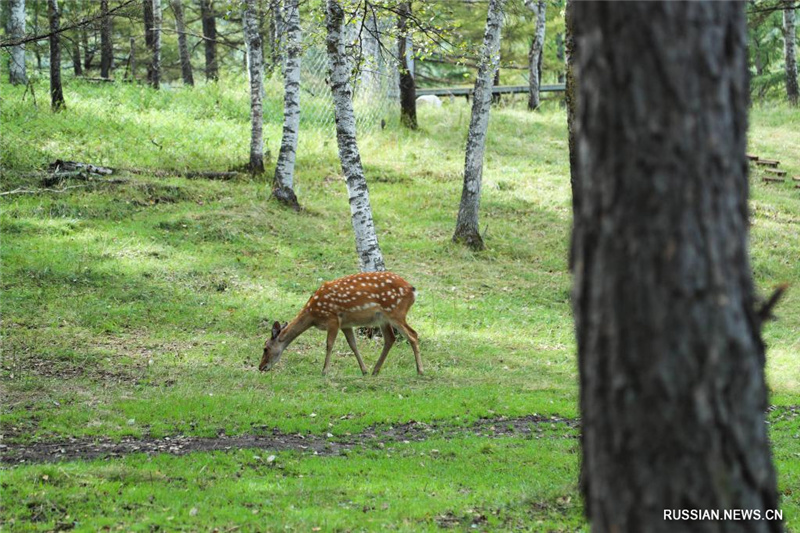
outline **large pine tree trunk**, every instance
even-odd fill
[[[364,174],[356,139],[356,123],[353,110],[349,63],[346,56],[343,29],[344,12],[338,0],[327,0],[326,25],[327,32],[326,44],[330,65],[330,78],[334,102],[338,149],[343,171],[345,175],[351,211],[351,219],[355,235],[356,247],[362,271],[383,271],[385,267],[374,225],[366,180]]]
[[[576,110],[575,57],[574,18],[574,0],[566,0],[565,11],[565,42],[566,64],[565,95],[565,102],[567,114],[568,145],[569,157],[570,179],[572,194],[572,206],[573,220],[577,219],[581,206],[580,180],[578,178],[578,167],[576,137]],[[570,271],[574,264],[574,240],[571,245],[568,259]]]
[[[50,52],[50,82],[51,108],[55,111],[59,111],[65,107],[65,103],[61,80],[61,70],[60,31],[60,13],[58,4],[58,0],[48,0],[48,12],[50,36],[49,38]]]
[[[498,67],[504,0],[490,0],[486,26],[483,41],[482,54],[474,91],[471,119],[468,134],[466,150],[464,180],[455,233],[452,239],[456,242],[462,242],[473,249],[480,250],[484,248],[483,240],[479,232],[479,209],[482,181],[483,159],[491,104],[494,73]]]
[[[182,78],[185,85],[193,86],[194,84],[191,59],[185,27],[183,6],[181,0],[171,0],[170,4],[175,17],[176,29],[178,36],[178,44],[181,67]]]
[[[401,2],[398,7],[398,43],[399,75],[399,83],[401,110],[401,123],[411,129],[417,129],[418,125],[416,114],[416,90],[413,67],[409,60],[409,55],[410,40],[408,36],[408,19],[411,14],[411,2]]]
[[[791,105],[798,105],[798,74],[796,54],[796,35],[795,12],[794,6],[788,6],[783,10],[784,26],[785,62],[786,84],[787,97]]]
[[[741,532],[782,531],[778,521],[705,521],[675,522],[665,518],[665,510],[761,510],[779,508],[765,421],[766,399],[764,352],[748,256],[747,162],[745,158],[748,96],[745,4],[741,2],[578,2],[574,2],[581,210],[575,224],[574,309],[579,357],[583,451],[582,491],[593,532],[671,532],[678,531]]]
[[[281,202],[296,209],[300,209],[293,187],[293,179],[296,155],[300,117],[300,84],[302,41],[299,6],[299,0],[286,0],[284,20],[286,32],[286,61],[284,69],[284,120],[282,140],[274,177],[273,195]]]
[[[251,120],[251,141],[249,166],[252,173],[264,173],[263,124],[263,111],[262,100],[264,88],[263,83],[263,44],[259,33],[255,0],[246,0],[243,21],[245,38],[247,45],[248,61],[250,84]]]
[[[10,4],[8,15],[8,35],[11,40],[19,40],[25,38],[25,0],[9,0]],[[25,58],[25,46],[21,44],[11,47],[9,59],[9,78],[11,83],[15,85],[27,83],[27,78]]]
[[[535,32],[531,45],[528,57],[529,63],[529,91],[528,110],[536,110],[540,104],[540,91],[542,62],[545,38],[546,16],[546,5],[545,0],[525,0],[526,6],[530,9],[534,16],[536,21]]]
[[[200,0],[202,25],[204,41],[205,59],[205,72],[207,81],[215,81],[219,79],[217,59],[216,41],[217,37],[216,24],[216,16],[215,14],[213,0]]]
[[[107,79],[109,78],[113,63],[112,23],[112,19],[108,14],[108,0],[101,0],[100,5],[100,9],[103,16],[101,19],[101,77]]]

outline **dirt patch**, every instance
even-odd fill
[[[0,444],[3,464],[14,464],[113,458],[135,453],[183,455],[194,452],[223,451],[253,448],[275,451],[293,450],[319,455],[341,455],[354,448],[384,447],[388,444],[419,442],[432,437],[447,438],[468,434],[490,438],[509,436],[534,436],[548,429],[561,430],[560,438],[576,438],[580,420],[551,416],[529,415],[525,417],[480,419],[471,426],[459,427],[435,423],[410,422],[391,426],[373,426],[358,434],[345,437],[315,435],[287,434],[274,429],[270,434],[237,436],[197,437],[179,435],[161,438],[123,439],[117,442],[104,439],[73,438],[61,441],[26,444]]]

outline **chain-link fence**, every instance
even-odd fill
[[[358,76],[354,81],[354,109],[358,131],[363,132],[371,130],[396,120],[399,115],[399,82],[395,61],[385,50],[381,53],[375,40],[372,43],[352,46],[347,49],[357,55],[360,49],[366,58]],[[312,37],[306,37],[301,64],[301,128],[306,125],[333,130],[335,126],[333,100],[328,80],[329,64],[325,45]],[[313,36],[313,31],[304,31],[304,36]],[[355,42],[355,32],[350,32]]]

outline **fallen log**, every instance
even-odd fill
[[[75,189],[92,187],[96,185],[117,185],[130,183],[130,180],[115,178],[113,179],[103,179],[93,180],[89,183],[67,186],[57,189],[50,188],[28,189],[19,188],[10,191],[0,192],[0,196],[5,196],[19,194],[30,194],[53,193],[63,193]]]
[[[134,168],[127,168],[123,167],[117,168],[99,166],[88,163],[61,160],[59,159],[50,164],[48,168],[52,175],[44,185],[51,185],[65,179],[73,177],[80,178],[87,174],[110,175],[116,172],[128,172],[134,174],[141,174],[159,177],[184,177],[190,179],[230,180],[245,175],[241,172],[235,171],[191,171],[152,169]],[[52,181],[58,176],[58,180]]]
[[[106,175],[113,174],[114,169],[107,167],[97,166],[92,164],[70,161],[66,161],[58,159],[49,165],[48,170],[54,173],[79,172],[86,172],[91,174]]]

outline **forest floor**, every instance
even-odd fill
[[[425,376],[417,377],[409,344],[400,341],[391,352],[380,377],[362,376],[343,338],[337,341],[331,373],[323,378],[324,332],[310,332],[295,341],[272,372],[256,371],[271,321],[291,319],[321,282],[357,271],[346,189],[340,170],[333,131],[303,122],[295,183],[303,211],[287,211],[268,198],[268,179],[245,176],[225,181],[179,177],[189,171],[225,171],[242,167],[249,147],[247,93],[243,80],[161,92],[130,85],[92,85],[66,80],[67,110],[55,115],[18,89],[2,84],[0,155],[3,175],[1,205],[2,312],[0,513],[6,530],[102,529],[335,530],[579,530],[586,527],[579,493],[578,388],[566,261],[571,213],[564,113],[553,103],[533,115],[516,103],[492,110],[481,212],[488,250],[477,254],[450,243],[459,197],[469,107],[461,101],[419,110],[421,130],[409,133],[390,121],[359,137],[379,237],[388,267],[416,286],[420,294],[407,320],[419,332]],[[791,531],[800,531],[800,416],[800,191],[793,181],[766,183],[763,170],[751,167],[752,265],[757,287],[764,294],[783,281],[792,285],[764,332],[770,393],[768,418],[785,519]],[[751,112],[750,152],[780,161],[790,176],[800,176],[800,111],[762,105]],[[146,171],[52,182],[45,169],[58,159]],[[274,155],[279,145],[281,92],[272,84],[265,105],[265,140]],[[368,367],[377,359],[382,340],[357,339]]]

